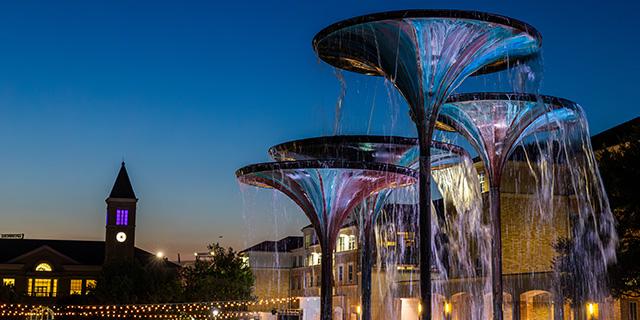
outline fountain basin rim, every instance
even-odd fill
[[[469,93],[452,94],[445,103],[481,101],[499,101],[504,100],[511,101],[540,102],[547,104],[559,106],[565,106],[576,105],[577,103],[564,98],[547,95],[528,93],[491,92],[471,92]]]
[[[289,150],[293,148],[293,145],[303,145],[326,144],[360,143],[373,143],[401,145],[411,146],[412,145],[417,145],[417,138],[397,136],[367,135],[333,135],[329,136],[324,136],[305,138],[287,141],[273,146],[269,149],[270,154],[272,150]]]
[[[339,21],[324,28],[315,35],[312,41],[315,49],[317,43],[331,33],[344,28],[361,24],[386,20],[398,20],[414,18],[440,18],[463,19],[483,21],[511,27],[527,33],[534,37],[542,46],[542,36],[536,28],[529,24],[523,21],[498,14],[469,10],[439,9],[407,9],[401,10],[380,12],[358,16]]]
[[[338,159],[324,159],[320,160],[309,160],[291,161],[271,162],[259,163],[246,166],[239,169],[235,172],[237,178],[253,173],[279,170],[312,169],[338,169],[357,170],[376,171],[400,174],[417,179],[418,175],[415,170],[408,168],[384,163],[370,162],[347,161]]]
[[[331,144],[354,143],[370,143],[393,144],[401,146],[418,146],[418,138],[398,136],[368,135],[332,135],[330,136],[325,136],[305,138],[287,141],[273,146],[269,148],[269,154],[275,153],[282,150],[286,151],[295,149],[296,145],[301,146],[319,144]],[[461,147],[454,144],[435,140],[431,140],[431,147],[437,149],[446,150],[459,155],[468,155],[466,151]],[[455,130],[452,126],[452,130],[455,131]]]

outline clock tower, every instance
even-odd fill
[[[132,261],[134,257],[135,245],[135,232],[137,199],[130,181],[124,162],[122,162],[121,167],[109,196],[105,201],[107,202],[106,223],[105,254],[105,262],[122,261]]]

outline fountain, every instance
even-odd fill
[[[429,271],[431,266],[430,247],[431,232],[430,183],[430,143],[440,106],[461,82],[470,75],[492,72],[509,67],[512,63],[532,57],[537,53],[541,45],[541,36],[534,28],[523,22],[502,16],[472,11],[438,10],[408,10],[382,13],[357,17],[333,24],[318,33],[313,40],[313,47],[321,59],[336,67],[369,75],[384,76],[396,86],[408,102],[412,118],[416,125],[419,141],[419,242],[421,247],[420,262],[420,290],[423,309],[421,319],[431,319],[431,276]],[[500,307],[494,314],[495,319],[503,319]],[[502,297],[494,297],[494,306],[500,301]]]
[[[332,309],[333,255],[337,235],[345,220],[355,207],[370,197],[384,190],[410,185],[416,182],[415,172],[411,169],[384,163],[362,162],[325,159],[327,160],[310,160],[275,162],[252,165],[237,170],[236,175],[239,181],[246,184],[267,188],[273,188],[285,194],[299,206],[310,220],[318,236],[321,248],[321,320],[331,320]]]
[[[578,105],[570,101],[556,97],[526,94],[490,93],[485,92],[453,95],[441,108],[439,119],[452,126],[470,141],[477,151],[485,166],[489,184],[489,214],[493,238],[491,249],[493,310],[502,305],[503,288],[502,283],[502,257],[500,203],[501,179],[505,165],[517,146],[522,145],[525,138],[538,134],[542,136],[539,140],[554,141],[561,146],[564,158],[555,162],[561,162],[573,173],[569,182],[578,197],[582,197],[579,190],[587,190],[591,188],[602,190],[601,186],[586,186],[585,180],[598,181],[597,173],[590,177],[581,177],[581,172],[593,170],[593,164],[585,166],[575,161],[575,154],[571,155],[576,146],[570,146],[576,141],[564,131],[574,131],[578,128],[579,143],[584,143],[585,130],[582,126],[585,122],[582,110]],[[580,226],[591,215],[598,216],[598,223],[603,226],[603,233],[612,234],[612,224],[611,215],[608,211],[608,204],[601,203],[595,206],[583,195],[582,207],[576,220]],[[611,260],[607,257],[603,257],[604,266],[599,266],[587,273],[594,275],[602,274]],[[612,243],[604,243],[596,236],[600,250],[611,252]],[[581,144],[578,148],[581,153],[591,158],[592,152],[590,147]],[[554,183],[548,183],[542,187],[545,194],[553,194]],[[593,194],[594,199],[603,199],[602,194]],[[560,135],[550,135],[555,131],[560,131]],[[599,289],[589,293],[594,296]],[[554,152],[552,149],[541,152]],[[571,167],[581,168],[572,171]]]
[[[322,159],[339,159],[349,161],[359,161],[369,163],[383,163],[414,168],[418,161],[417,139],[403,137],[387,136],[348,135],[346,136],[330,136],[311,138],[291,141],[279,144],[270,148],[269,153],[273,160],[280,161],[292,161]],[[392,189],[385,189],[367,198],[366,197],[361,231],[363,240],[361,267],[362,268],[361,285],[362,302],[361,319],[367,320],[371,319],[371,306],[370,302],[371,292],[372,246],[375,242],[373,226],[385,203]],[[461,148],[451,144],[435,141],[431,141],[432,149],[431,165],[438,167],[447,167],[456,157],[467,153]],[[444,124],[439,124],[444,128],[452,128]]]
[[[412,238],[409,251],[396,247],[394,238],[390,249],[378,247],[379,267],[386,266],[385,275],[393,290],[406,286],[383,297],[401,298],[388,305],[391,312],[423,319],[503,319],[503,312],[519,320],[521,299],[533,291],[555,290],[556,320],[561,316],[565,299],[573,294],[579,296],[572,301],[576,306],[606,297],[605,275],[608,264],[615,260],[616,237],[613,220],[591,147],[585,116],[580,106],[566,99],[523,93],[452,93],[469,76],[486,74],[522,65],[527,73],[528,61],[538,57],[542,37],[534,28],[523,22],[502,16],[472,11],[440,10],[409,10],[382,13],[352,18],[327,27],[314,37],[313,46],[320,59],[337,68],[369,75],[382,76],[392,83],[407,101],[411,117],[417,129],[417,138],[373,136],[332,136],[292,141],[273,146],[268,153],[276,162],[247,166],[235,172],[239,181],[254,186],[277,189],[293,200],[306,214],[319,238],[322,252],[321,320],[330,320],[332,311],[332,255],[337,235],[347,216],[359,206],[362,241],[362,308],[356,308],[364,320],[371,319],[372,245],[377,237],[400,237],[393,219],[400,220],[401,227],[409,227],[403,238],[418,230],[419,253],[415,253]],[[506,170],[513,165],[526,176],[527,200],[504,202],[505,207],[513,205],[516,212],[532,210],[526,218],[540,218],[543,224],[553,224],[557,216],[566,217],[560,230],[544,239],[546,259],[553,263],[553,272],[526,269],[529,265],[503,275],[502,243],[501,190],[518,196],[519,179]],[[415,201],[394,203],[400,209],[398,215],[383,209],[392,191],[417,183],[419,188],[417,228],[414,215]],[[431,140],[435,129],[456,132],[467,140],[478,154],[481,162],[474,162],[463,147]],[[393,283],[396,263],[410,254],[409,276]],[[431,178],[444,198],[432,217]],[[488,220],[483,212],[483,182],[488,181]],[[419,272],[420,304],[413,297],[415,270]],[[516,282],[523,279],[530,284],[527,292]],[[554,206],[557,199],[564,207],[556,214]],[[544,272],[544,284],[538,282],[537,272]],[[483,165],[487,179],[476,170]],[[514,292],[506,294],[502,281]],[[561,243],[564,247],[566,252],[557,251]],[[415,257],[420,259],[415,269]],[[525,280],[528,271],[532,279]]]

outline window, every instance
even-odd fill
[[[348,250],[355,250],[356,248],[356,242],[355,235],[350,235],[349,238]]]
[[[488,190],[488,184],[484,173],[480,173],[478,176],[480,187],[481,192],[487,192]]]
[[[40,263],[36,266],[35,271],[44,272],[51,272],[52,270],[52,269],[51,265],[45,262],[41,263]]]
[[[632,320],[638,320],[638,313],[637,306],[637,302],[629,302],[629,319]]]
[[[126,209],[116,209],[116,225],[124,225],[124,226],[128,225],[128,210]]]
[[[307,256],[308,262],[308,264],[306,265],[311,266],[320,265],[321,261],[321,254],[316,252],[313,252]]]
[[[82,293],[82,280],[80,279],[72,279],[70,282],[70,295],[81,295]]]
[[[347,251],[356,249],[356,236],[354,235],[340,234],[336,245],[336,251],[339,252]]]
[[[3,285],[6,286],[11,286],[15,287],[15,279],[13,278],[4,278],[3,281]]]
[[[311,234],[305,234],[304,239],[304,247],[307,248],[310,246],[311,246]]]
[[[342,283],[341,282],[343,281],[343,267],[341,264],[338,268],[338,282]]]
[[[353,275],[354,277],[353,273],[354,269],[353,271],[353,264],[349,264],[348,267],[348,282],[353,282]]]
[[[313,287],[313,277],[311,273],[308,274],[309,278],[309,287]]]
[[[302,287],[301,285],[302,281],[300,277],[298,277],[297,280],[297,288],[299,291]]]
[[[89,292],[95,289],[97,284],[97,281],[93,279],[87,279],[85,282],[86,292]]]
[[[28,285],[27,292],[29,296],[42,297],[57,297],[57,279],[33,279],[29,278],[28,281]]]

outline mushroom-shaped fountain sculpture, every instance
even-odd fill
[[[429,270],[431,265],[430,256],[430,180],[430,143],[440,105],[445,102],[454,89],[460,85],[465,78],[473,74],[486,73],[506,68],[517,60],[524,60],[537,54],[541,45],[541,36],[534,28],[523,22],[503,16],[473,11],[441,10],[405,10],[361,16],[336,23],[320,31],[313,39],[313,46],[319,57],[326,62],[339,68],[370,75],[384,76],[395,85],[408,102],[412,118],[416,125],[419,139],[419,221],[421,254],[420,255],[420,270]],[[423,309],[421,319],[431,319],[431,276],[429,272],[420,272],[420,289]],[[501,320],[501,313],[496,311],[494,318]]]
[[[415,167],[418,161],[417,139],[413,138],[394,136],[354,135],[338,135],[309,138],[291,141],[279,144],[269,149],[270,156],[277,161],[315,160],[328,159],[339,159],[347,161],[355,161],[383,163],[406,167]],[[363,243],[361,254],[361,320],[367,320],[371,319],[371,281],[373,245],[375,243],[373,227],[392,189],[388,188],[366,198],[362,229]],[[437,141],[432,141],[432,151],[431,165],[435,167],[441,167],[456,163],[459,156],[465,154],[463,149],[454,145]]]
[[[528,94],[488,93],[470,93],[451,96],[441,109],[439,119],[452,126],[470,141],[479,154],[485,166],[489,184],[490,214],[490,221],[493,240],[491,246],[491,261],[493,310],[501,310],[503,293],[502,282],[502,259],[500,205],[500,184],[502,172],[508,159],[519,142],[532,133],[557,128],[559,124],[565,121],[576,121],[581,113],[578,105],[570,101],[560,98]]]
[[[339,230],[347,217],[355,207],[369,197],[383,190],[415,184],[417,178],[414,170],[408,168],[382,163],[373,163],[326,159],[318,160],[288,161],[251,165],[240,169],[235,173],[241,183],[257,186],[276,189],[285,194],[298,205],[310,220],[318,237],[321,248],[321,320],[330,320],[332,312],[332,299],[333,265],[332,256]]]

